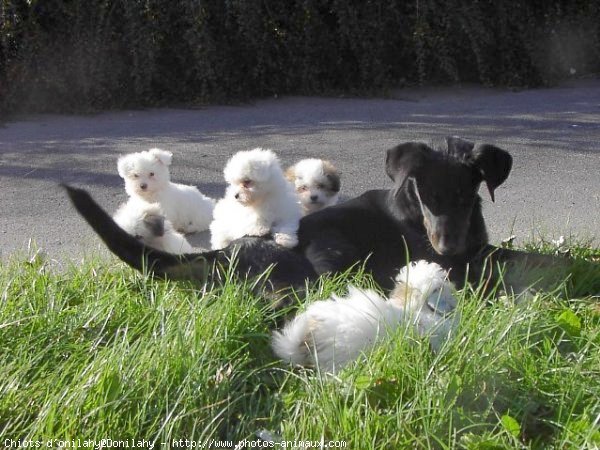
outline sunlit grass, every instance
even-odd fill
[[[314,370],[294,368],[274,360],[269,344],[273,318],[266,300],[252,294],[249,286],[231,281],[218,288],[202,290],[185,283],[172,283],[150,279],[124,266],[95,261],[57,271],[51,269],[40,259],[5,262],[0,268],[0,436],[4,439],[147,439],[159,445],[181,439],[200,441],[268,438],[294,440],[344,440],[349,448],[594,448],[600,446],[600,310],[597,297],[564,298],[561,288],[552,293],[539,293],[521,302],[510,296],[483,298],[477,290],[464,289],[458,293],[462,320],[455,336],[434,355],[425,340],[401,327],[391,340],[334,376]],[[317,282],[306,295],[304,303],[328,296],[332,292],[344,293],[349,281],[366,288],[373,285],[369,277],[344,275]],[[581,260],[598,260],[599,249],[574,243],[567,251]],[[535,247],[547,252],[555,251],[554,244],[535,243]],[[599,275],[596,271],[583,278],[593,284]]]

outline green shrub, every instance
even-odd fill
[[[0,108],[14,112],[52,111],[75,112],[115,108],[236,101],[273,94],[374,93],[403,84],[473,82],[490,85],[529,86],[551,83],[570,75],[574,69],[578,75],[600,70],[600,4],[595,0],[509,1],[416,0],[408,2],[389,0],[266,0],[259,2],[239,0],[1,0],[0,5]]]

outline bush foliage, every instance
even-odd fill
[[[600,3],[596,0],[537,0],[529,1],[489,0],[286,0],[0,0],[0,105],[7,111],[86,111],[113,108],[234,101],[275,94],[372,93],[405,84],[461,82],[479,82],[490,85],[525,86],[540,85],[568,76],[574,68],[578,74],[598,71],[600,67]]]

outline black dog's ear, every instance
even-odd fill
[[[422,143],[408,142],[399,145],[388,150],[386,156],[386,172],[391,179],[399,186],[403,184],[406,178],[412,174],[423,162],[428,155],[434,150]]]
[[[473,164],[480,172],[483,180],[485,181],[492,200],[495,201],[494,193],[495,189],[503,183],[507,179],[512,167],[512,156],[506,151],[494,146],[486,144],[480,144],[473,151]]]
[[[463,158],[467,156],[472,154],[473,149],[475,145],[474,143],[461,138],[457,136],[447,136],[446,139],[448,154],[459,158]]]
[[[144,217],[143,222],[150,230],[153,235],[159,237],[163,236],[165,231],[164,226],[165,218],[161,215],[149,214]]]

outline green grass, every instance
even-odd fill
[[[403,329],[371,354],[334,376],[307,369],[292,368],[275,360],[268,346],[273,319],[264,300],[251,294],[249,286],[229,281],[224,287],[200,290],[184,283],[171,283],[147,278],[121,265],[92,261],[60,271],[50,269],[41,260],[34,258],[1,263],[0,274],[0,436],[3,440],[144,439],[159,443],[180,439],[195,441],[256,439],[258,435],[291,440],[343,440],[350,449],[451,448],[597,448],[600,444],[600,309],[597,297],[565,298],[559,292],[539,294],[518,305],[512,296],[493,301],[468,288],[459,292],[462,319],[458,333],[433,355],[425,341]],[[343,293],[349,280],[361,286],[371,285],[368,277],[347,275],[320,281],[307,295],[306,303],[335,292]],[[590,246],[570,246],[573,256],[598,261],[600,250]],[[552,246],[541,243],[542,250],[553,251]]]

